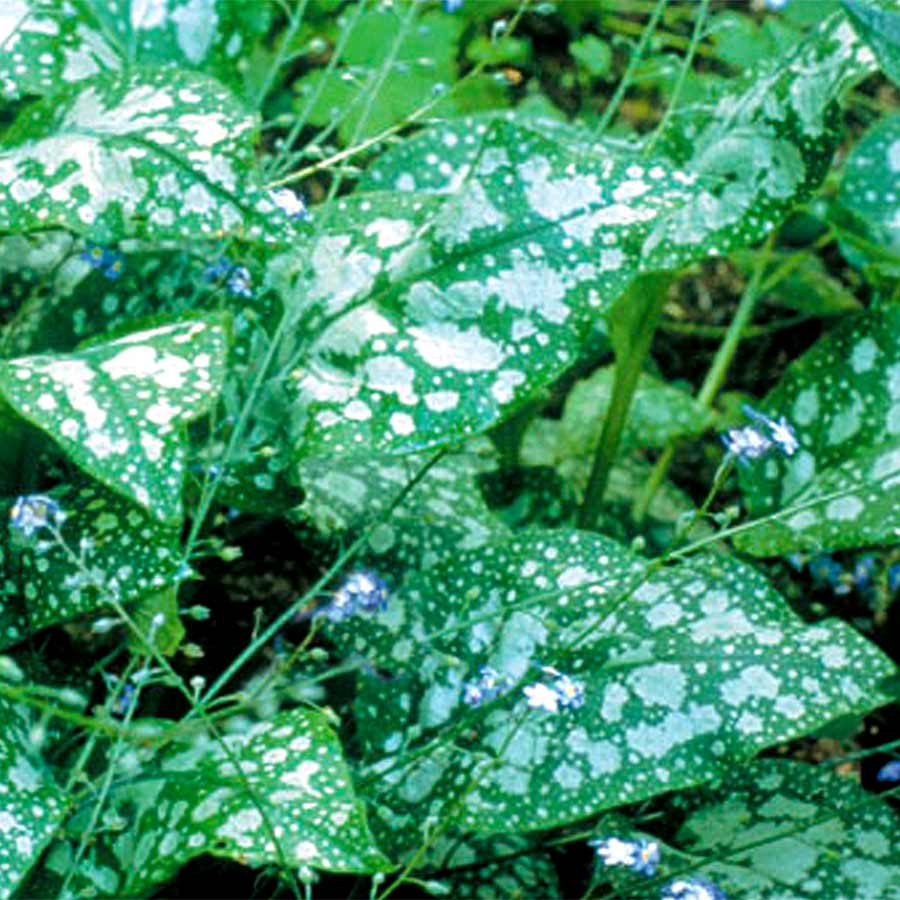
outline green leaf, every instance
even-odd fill
[[[755,762],[716,789],[681,798],[679,815],[688,804],[689,813],[676,838],[677,847],[693,859],[697,867],[693,873],[712,879],[731,896],[775,900],[814,896],[823,900],[865,900],[900,896],[900,870],[894,850],[900,840],[900,819],[889,805],[861,789],[855,782],[830,770],[826,764],[814,766],[783,760],[766,759]]]
[[[472,553],[457,553],[408,578],[381,616],[355,619],[350,633],[334,635],[393,679],[363,674],[356,708],[360,732],[368,737],[369,772],[380,780],[379,803],[390,808],[393,827],[415,841],[415,810],[432,803],[462,827],[480,833],[530,831],[568,823],[613,807],[704,782],[758,750],[811,731],[842,714],[868,709],[890,699],[878,685],[896,670],[883,654],[842,622],[828,621],[808,628],[755,570],[729,557],[714,556],[655,570],[610,540],[586,532],[525,532]],[[552,713],[526,708],[521,685],[541,678],[537,666],[551,664],[585,683],[584,706]],[[462,704],[462,687],[486,663],[515,680],[518,686],[489,705],[471,710]],[[448,724],[460,725],[454,745],[441,736]],[[404,764],[402,752],[415,746],[417,752]]]
[[[357,534],[370,523],[377,522],[362,556],[383,567],[386,560],[408,567],[423,566],[454,548],[475,550],[506,529],[487,507],[478,488],[476,477],[495,468],[485,447],[472,447],[469,452],[447,456],[434,465],[401,505],[388,517],[389,507],[428,460],[428,456],[348,458],[337,469],[332,459],[318,458],[302,461],[297,468],[297,478],[305,493],[305,500],[295,513],[296,518],[312,522],[322,534],[329,535],[346,533]]]
[[[164,0],[150,4],[142,0],[76,0],[64,5],[55,0],[7,0],[0,29],[0,45],[4,46],[0,66],[0,87],[7,98],[58,93],[60,89],[103,73],[120,71],[135,63],[157,64],[176,63],[182,68],[201,68],[226,82],[241,84],[238,66],[257,37],[265,33],[271,21],[271,7],[268,3],[238,4],[225,0]]]
[[[17,533],[11,523],[17,568],[10,567],[9,575],[17,586],[28,630],[33,631],[103,609],[114,599],[121,603],[132,602],[176,583],[180,564],[179,544],[180,528],[161,524],[133,503],[97,484],[88,482],[78,487],[69,485],[51,492],[65,517],[60,529],[63,545],[43,530],[30,538]],[[13,636],[0,635],[0,646],[10,645],[24,636],[20,627]]]
[[[868,43],[874,52],[885,74],[896,84],[900,84],[900,9],[894,0],[842,0],[842,5],[862,38]]]
[[[578,64],[593,78],[603,78],[611,73],[613,58],[613,54],[609,44],[592,34],[586,34],[577,40],[569,44],[569,51]]]
[[[228,760],[220,744],[206,737],[195,739],[194,744],[171,748],[142,779],[119,782],[110,793],[105,814],[110,822],[119,817],[129,825],[122,834],[98,833],[73,879],[72,894],[90,888],[107,896],[144,896],[157,885],[171,878],[187,861],[206,853],[254,866],[283,864],[306,873],[313,869],[335,872],[366,873],[390,870],[391,866],[372,841],[362,808],[356,798],[338,740],[322,713],[296,708],[225,738],[234,760]],[[72,859],[72,845],[67,843],[52,847],[46,866],[53,873],[64,878]],[[68,829],[77,841],[90,817],[90,804],[69,821]],[[91,884],[92,879],[102,875],[103,882]]]
[[[529,846],[528,842],[516,836],[501,835],[486,841],[468,840],[462,836],[453,835],[453,841],[445,841],[452,849],[440,863],[432,867],[445,870],[425,884],[437,882],[439,889],[428,891],[435,897],[451,897],[455,900],[485,900],[485,886],[490,885],[490,900],[522,900],[526,898],[540,898],[544,900],[561,900],[562,894],[556,869],[549,854]]]
[[[741,468],[741,483],[750,516],[768,518],[734,537],[738,549],[758,555],[784,554],[795,550],[850,548],[895,541],[900,521],[900,355],[900,308],[892,307],[855,316],[840,323],[790,366],[781,382],[762,404],[766,411],[786,416],[795,428],[801,447],[789,460],[773,454]]]
[[[671,440],[700,434],[711,417],[688,392],[647,374],[641,374],[621,442],[622,451],[635,448],[662,448]],[[590,458],[598,440],[611,395],[614,367],[609,366],[599,369],[587,378],[576,382],[567,396],[560,419],[536,420],[532,427],[541,421],[545,430],[555,432],[556,440],[555,459],[579,457]]]
[[[432,190],[441,189],[427,171],[437,167],[448,195],[356,194],[323,211],[324,233],[273,263],[286,281],[293,265],[296,281],[285,291],[288,304],[304,302],[304,330],[318,335],[293,376],[300,410],[293,435],[299,455],[348,454],[373,446],[387,452],[412,452],[478,433],[512,414],[574,361],[586,334],[640,272],[674,268],[757,241],[824,176],[836,138],[834,95],[847,80],[865,70],[851,28],[833,21],[823,35],[814,35],[763,81],[771,93],[762,96],[756,83],[745,85],[745,95],[727,99],[735,114],[722,120],[712,118],[695,141],[699,152],[682,167],[617,146],[593,144],[588,132],[495,120],[463,135],[458,124],[440,126],[439,135],[455,162],[444,164],[432,138],[414,139],[416,150],[381,168],[381,183],[391,188],[416,188],[419,172]]]
[[[870,264],[892,278],[900,277],[900,219],[896,214],[896,204],[890,198],[900,198],[900,114],[882,118],[866,132],[852,150],[847,160],[838,196],[839,210],[850,215],[854,226],[849,234],[842,233],[842,250],[852,263],[864,267]],[[875,244],[875,253],[871,252],[866,244]]]
[[[398,123],[436,96],[436,85],[442,84],[446,88],[457,80],[456,52],[463,24],[457,19],[437,11],[427,12],[405,27],[406,9],[383,8],[364,12],[355,22],[341,54],[340,65],[332,70],[314,70],[296,83],[296,108],[299,114],[307,112],[308,121],[317,125],[337,124],[337,134],[345,144],[366,139]],[[387,63],[390,56],[394,59],[388,68]]]
[[[12,231],[64,227],[106,244],[127,234],[160,239],[192,238],[244,234],[253,237],[293,229],[290,221],[262,191],[245,182],[255,166],[251,138],[257,122],[234,96],[210,78],[176,69],[139,69],[127,76],[108,73],[24,108],[7,131],[0,157],[0,229]]]
[[[30,868],[35,864],[66,813],[67,802],[65,793],[55,785],[33,750],[29,736],[34,724],[26,707],[0,698],[0,719],[4,723],[0,738],[0,777],[3,799],[0,814],[0,900],[11,898]]]
[[[15,411],[54,440],[69,458],[88,474],[147,509],[160,521],[176,522],[181,516],[181,494],[184,465],[182,425],[212,410],[223,382],[228,338],[226,325],[222,319],[188,320],[161,326],[65,355],[28,356],[4,362],[0,368],[0,394]]]

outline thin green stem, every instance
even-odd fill
[[[610,101],[607,105],[592,135],[596,139],[603,135],[613,120],[624,97],[633,80],[637,68],[643,57],[650,40],[658,25],[667,4],[668,0],[658,0],[651,16],[643,30],[637,46],[631,56],[627,67]]]
[[[697,401],[704,410],[710,409],[715,398],[723,383],[755,309],[761,290],[762,277],[769,259],[775,235],[774,231],[766,241],[758,256],[751,278],[742,296],[737,309],[697,396]],[[676,443],[670,442],[657,461],[640,495],[634,504],[632,513],[635,523],[641,523],[645,517],[655,494],[663,482],[676,449]]]
[[[687,76],[690,71],[695,54],[696,55],[707,19],[709,0],[700,0],[700,8],[697,14],[689,46],[681,67],[669,104],[661,121],[646,145],[644,151],[645,155],[649,156],[659,138],[663,135],[680,98]]]
[[[644,362],[648,354],[666,296],[667,281],[658,276],[649,276],[640,280],[624,301],[632,305],[640,304],[640,310],[628,310],[627,317],[634,323],[626,340],[620,340],[615,365],[612,394],[594,457],[583,500],[578,514],[578,525],[582,528],[591,528],[596,521],[613,466]]]

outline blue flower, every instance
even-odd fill
[[[559,705],[565,708],[579,708],[584,704],[585,694],[584,683],[573,680],[569,675],[561,674],[552,684],[553,688],[559,696]]]
[[[554,679],[550,685],[540,682],[527,685],[523,688],[528,707],[556,713],[560,707],[574,709],[581,707],[584,703],[585,689],[583,682],[576,681],[569,676],[562,673],[553,666],[542,666],[541,671]]]
[[[65,515],[56,501],[48,495],[34,494],[21,496],[16,499],[10,511],[10,522],[11,526],[29,538],[43,528],[55,527],[64,521]]]
[[[329,603],[321,610],[331,621],[338,622],[348,618],[358,612],[375,613],[383,610],[387,607],[388,591],[387,584],[377,575],[371,572],[361,571],[350,575],[334,593]]]
[[[206,267],[202,274],[205,281],[210,282],[221,282],[224,278],[226,289],[231,295],[246,298],[253,297],[251,272],[244,266],[233,263],[223,256],[219,258],[217,262]]]
[[[765,5],[768,10],[777,12],[783,10],[788,4],[789,0],[765,0]]]
[[[236,266],[229,275],[226,284],[226,288],[231,295],[250,299],[253,295],[251,274],[245,266]]]
[[[888,587],[891,593],[895,593],[900,587],[900,563],[894,563],[888,568],[887,577]]]
[[[542,709],[548,712],[554,713],[558,712],[559,704],[559,696],[553,689],[542,683],[535,683],[530,685],[526,685],[523,690],[529,708],[536,709]]]
[[[588,844],[594,848],[597,855],[606,867],[624,866],[639,874],[649,877],[654,876],[660,860],[660,851],[658,842],[644,839],[630,840],[625,840],[615,837],[589,840]]]
[[[269,191],[269,195],[272,202],[290,218],[301,221],[306,221],[310,218],[308,210],[303,199],[290,189],[284,188]]]
[[[900,781],[900,759],[896,759],[890,761],[881,767],[875,779],[879,782],[891,783]]]
[[[857,589],[863,591],[871,585],[874,573],[877,569],[877,561],[874,555],[870,554],[865,554],[857,559],[854,565],[853,572],[853,581]]]
[[[727,900],[726,893],[713,882],[701,876],[688,879],[675,879],[664,886],[660,895],[660,900]]]
[[[800,445],[793,428],[785,417],[775,419],[765,415],[747,404],[743,404],[742,410],[747,417],[761,425],[768,433],[768,437],[772,444],[776,447],[786,456],[790,457],[798,450]]]
[[[121,253],[96,245],[89,244],[87,248],[78,257],[88,263],[92,268],[99,269],[108,280],[115,280],[119,278],[124,268],[124,257]]]
[[[490,666],[482,666],[479,670],[479,675],[477,679],[466,683],[463,689],[463,702],[467,705],[476,707],[493,700],[510,689],[514,683],[510,677],[500,673]]]
[[[729,430],[719,437],[727,452],[733,455],[739,462],[743,464],[761,457],[770,451],[773,446],[771,440],[752,426],[746,426]]]
[[[442,0],[442,8],[445,13],[454,13],[460,10],[463,6],[464,0]]]
[[[728,430],[720,439],[728,452],[737,458],[738,462],[743,464],[766,455],[770,450],[777,449],[786,456],[790,457],[798,450],[800,445],[793,428],[784,417],[774,419],[745,404],[742,408],[744,414],[756,424]]]

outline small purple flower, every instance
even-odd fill
[[[900,759],[896,759],[890,761],[881,767],[876,776],[876,781],[884,783],[891,783],[900,782]]]
[[[223,256],[218,259],[215,263],[208,266],[204,269],[202,275],[205,281],[218,283],[224,280],[226,289],[231,295],[246,298],[253,297],[251,272],[244,266],[233,263]]]
[[[585,688],[583,682],[574,680],[568,675],[562,673],[553,666],[541,666],[542,673],[553,678],[552,683],[548,685],[542,682],[526,685],[523,689],[529,707],[555,713],[561,708],[575,709],[580,707],[584,704]]]
[[[854,565],[853,572],[853,581],[857,589],[862,591],[869,587],[872,583],[873,578],[878,566],[877,561],[875,556],[871,554],[865,554],[857,559]]]
[[[387,584],[377,575],[371,572],[361,571],[350,575],[334,593],[329,603],[321,610],[331,621],[338,622],[350,617],[359,611],[370,613],[383,611],[387,607],[388,591]]]
[[[729,430],[719,437],[727,452],[733,455],[739,463],[743,464],[761,457],[767,453],[773,446],[771,440],[752,426],[746,426]]]
[[[554,713],[558,712],[559,704],[559,695],[553,689],[542,683],[537,683],[524,686],[523,691],[530,709],[542,709],[548,712]]]
[[[463,702],[467,705],[476,707],[493,700],[509,690],[513,684],[512,679],[489,666],[482,666],[479,670],[478,678],[465,684],[463,690]]]
[[[800,445],[793,428],[785,417],[775,419],[765,415],[747,404],[743,404],[742,410],[747,417],[761,425],[768,432],[768,436],[772,444],[778,448],[784,455],[790,457],[798,450]]]
[[[240,297],[249,298],[253,296],[252,283],[252,279],[251,274],[247,268],[243,266],[236,266],[229,275],[226,282],[226,288],[231,295]]]
[[[607,867],[624,866],[639,874],[649,877],[654,877],[660,858],[660,851],[658,842],[645,839],[629,840],[614,837],[589,840],[588,844],[594,848],[597,855]]]
[[[660,900],[727,900],[726,893],[713,882],[701,876],[688,879],[675,879],[664,886],[660,895]]]
[[[10,510],[10,523],[13,528],[21,532],[24,536],[29,538],[42,529],[59,525],[64,521],[65,515],[56,501],[47,495],[35,494],[18,496]]]
[[[110,280],[118,280],[124,268],[124,256],[116,251],[96,245],[89,244],[87,248],[79,254],[79,258],[88,263],[93,268],[100,270],[105,277]]]
[[[888,569],[887,576],[888,588],[891,593],[895,593],[900,587],[900,563],[893,563]]]
[[[310,218],[309,213],[303,198],[290,189],[284,188],[269,191],[269,196],[273,203],[290,218],[301,221],[306,221]]]

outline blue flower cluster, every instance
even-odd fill
[[[226,289],[230,295],[245,298],[253,297],[252,278],[250,271],[244,266],[233,263],[223,256],[217,262],[206,267],[203,272],[203,278],[208,282],[219,282],[224,280]]]
[[[630,840],[610,837],[599,839],[593,839],[586,842],[592,847],[605,866],[610,867],[623,866],[639,874],[649,877],[654,876],[660,860],[660,851],[658,842],[644,839]]]
[[[310,216],[304,200],[292,190],[284,188],[270,191],[269,196],[278,208],[290,218],[299,221],[308,221]]]
[[[745,404],[741,409],[747,417],[756,424],[728,430],[720,438],[727,452],[736,458],[739,463],[744,464],[761,457],[776,449],[789,458],[797,451],[800,445],[793,428],[784,416],[777,419],[765,415]]]
[[[624,867],[637,874],[650,878],[655,875],[661,858],[659,843],[645,838],[625,839],[617,837],[607,837],[589,840],[588,844],[593,848],[605,867]],[[676,878],[664,885],[661,891],[660,900],[728,900],[724,891],[711,881],[701,876],[690,878]]]
[[[843,565],[826,552],[812,556],[801,553],[794,553],[787,558],[794,569],[801,573],[806,568],[816,588],[829,590],[839,596],[845,596],[855,591],[871,600],[875,598],[881,564],[876,556],[870,553],[861,554],[849,565]],[[886,570],[886,581],[889,594],[895,594],[900,588],[900,563],[892,563]]]
[[[10,510],[10,522],[12,527],[29,538],[42,529],[61,525],[65,518],[65,515],[56,501],[47,495],[37,494],[18,496]]]
[[[372,614],[386,609],[388,598],[388,588],[386,582],[373,572],[361,571],[349,575],[332,596],[330,601],[321,608],[320,612],[333,622],[340,622],[360,612]]]
[[[119,278],[124,268],[124,257],[121,253],[96,245],[89,245],[78,257],[88,263],[92,268],[100,270],[105,277],[110,280],[115,280]]]
[[[882,766],[876,776],[877,781],[883,783],[893,783],[900,782],[900,759],[896,759],[890,761]]]
[[[660,900],[727,900],[725,892],[713,882],[701,876],[688,879],[675,879],[664,886],[660,895]]]
[[[542,709],[548,712],[556,713],[561,708],[575,709],[580,707],[584,704],[585,696],[585,687],[583,683],[575,680],[551,666],[542,666],[541,671],[553,679],[550,684],[543,682],[536,682],[523,687],[523,692],[527,700],[527,705],[534,709]]]
[[[482,666],[479,670],[478,678],[465,684],[463,688],[463,703],[473,707],[477,707],[498,697],[511,689],[514,682],[509,676],[500,673],[490,666]]]

